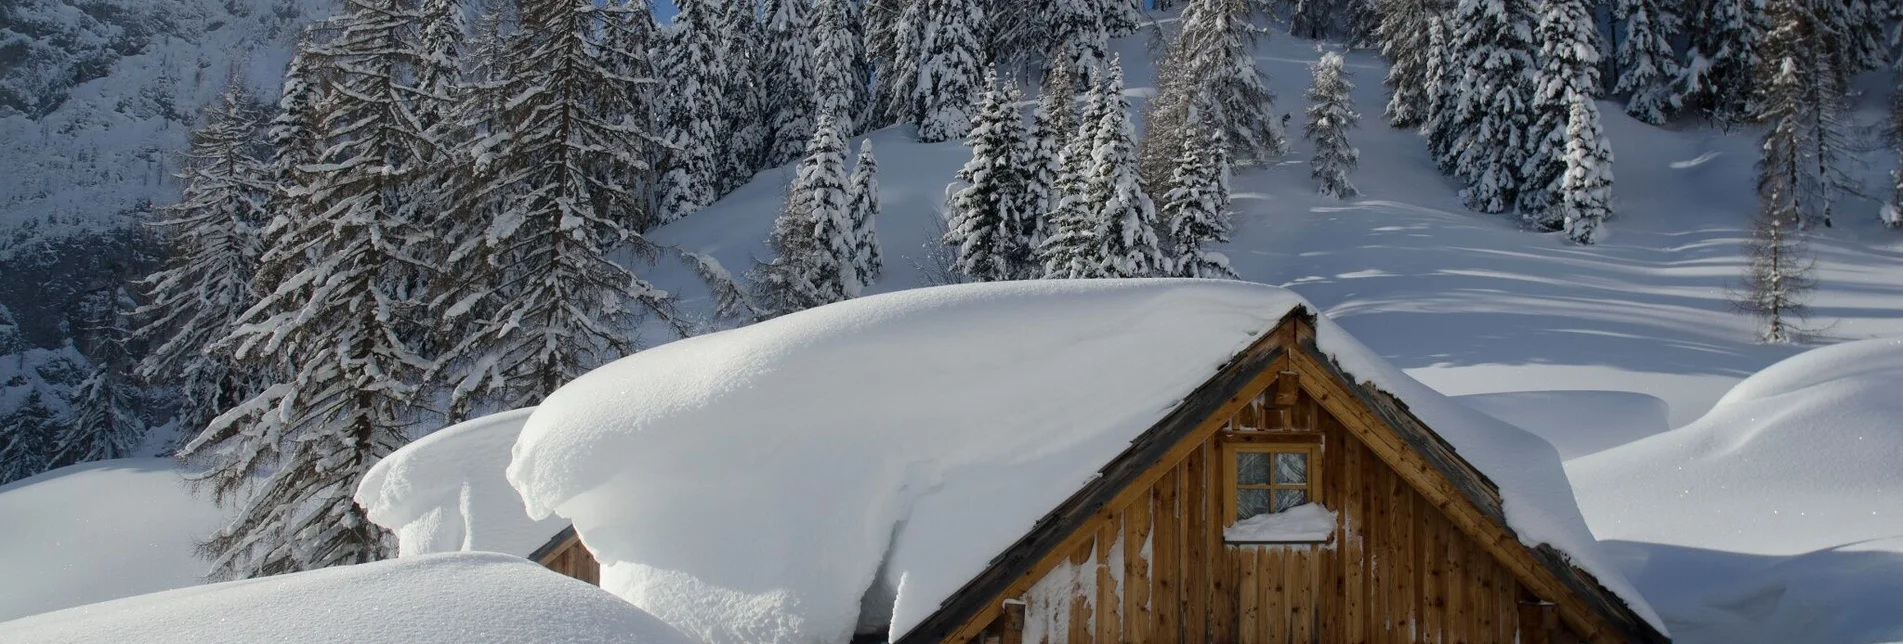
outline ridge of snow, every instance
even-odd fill
[[[1260,514],[1239,521],[1225,528],[1224,537],[1228,542],[1303,542],[1326,541],[1331,537],[1336,526],[1337,513],[1313,502],[1290,508],[1281,512]]]
[[[520,499],[503,476],[513,446],[533,407],[471,419],[427,435],[386,456],[366,473],[356,492],[355,501],[366,510],[370,520],[398,535],[400,557],[452,551],[490,551],[527,557],[566,525],[560,519],[530,519]]]
[[[139,642],[151,644],[246,644],[276,641],[351,642],[361,644],[517,644],[525,641],[616,644],[686,644],[689,640],[660,621],[591,586],[516,557],[490,553],[449,553],[376,562],[173,590],[72,608],[0,624],[0,641],[45,644],[108,642]]]
[[[604,566],[603,586],[688,633],[712,641],[809,642],[845,640],[858,622],[861,596],[885,587],[896,590],[889,630],[894,638],[908,631],[1224,363],[1304,299],[1280,287],[1203,280],[1066,280],[945,286],[855,299],[742,328],[662,345],[595,370],[556,392],[528,419],[507,472],[534,517],[568,517]],[[1325,318],[1318,321],[1318,345],[1348,373],[1397,395],[1501,487],[1505,515],[1525,544],[1551,543],[1663,631],[1651,609],[1601,555],[1575,506],[1556,451],[1543,440],[1442,396],[1393,369]]]

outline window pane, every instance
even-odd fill
[[[1237,484],[1269,484],[1269,454],[1257,452],[1237,452],[1236,457]]]
[[[1237,493],[1237,519],[1240,520],[1268,512],[1270,508],[1270,490],[1250,489],[1239,489]]]
[[[1281,512],[1308,502],[1306,491],[1302,490],[1274,490],[1274,503],[1271,512]]]
[[[1274,482],[1278,484],[1305,484],[1307,480],[1307,453],[1275,453]]]

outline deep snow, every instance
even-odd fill
[[[401,448],[377,463],[365,476],[355,496],[372,521],[393,531],[399,539],[399,556],[461,551],[489,551],[527,557],[567,525],[559,519],[530,520],[520,498],[502,476],[514,444],[533,407],[470,420],[438,431]]]
[[[863,595],[895,591],[889,633],[901,637],[1239,351],[1303,301],[1286,289],[1240,282],[1193,280],[1050,280],[937,287],[866,297],[650,349],[591,372],[555,392],[530,416],[507,473],[533,516],[566,516],[604,566],[603,586],[686,632],[717,642],[827,642],[844,640],[860,622]],[[1500,487],[1506,519],[1527,545],[1551,543],[1657,625],[1659,620],[1602,555],[1575,507],[1556,450],[1539,438],[1444,397],[1393,369],[1327,319],[1317,321],[1317,345],[1357,382],[1369,381],[1397,396]]]
[[[285,641],[366,644],[519,644],[527,642],[561,642],[577,644],[686,644],[691,641],[661,622],[595,588],[516,557],[487,553],[446,553],[160,592],[0,623],[0,641],[37,644],[136,642],[148,644],[250,644]]]

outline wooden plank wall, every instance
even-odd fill
[[[564,545],[542,559],[539,563],[556,572],[593,584],[599,585],[600,565],[583,545],[579,539],[571,537]]]
[[[1068,623],[1068,643],[1277,642],[1514,642],[1523,590],[1511,575],[1304,393],[1287,416],[1294,431],[1320,431],[1324,445],[1318,500],[1341,517],[1335,540],[1325,545],[1226,545],[1222,540],[1221,434],[1172,465],[1149,491],[1127,506],[1107,509],[1093,536],[1068,557],[1071,562],[1097,562],[1089,595],[1073,597],[1060,621]],[[1285,424],[1266,399],[1273,387],[1229,421],[1230,431],[1276,432],[1265,427]]]

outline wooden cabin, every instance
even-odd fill
[[[583,545],[572,524],[556,534],[547,542],[532,553],[527,558],[555,572],[593,584],[600,584],[600,565],[589,550]]]
[[[1224,367],[1031,530],[899,641],[1021,644],[1030,630],[1038,642],[1099,643],[1126,642],[1427,642],[1616,643],[1669,641],[1620,599],[1552,548],[1523,546],[1504,518],[1498,488],[1391,395],[1349,379],[1315,347],[1312,314],[1299,308]],[[1225,540],[1225,528],[1240,520],[1312,502],[1335,513],[1335,530],[1324,538],[1298,542],[1244,543]]]

